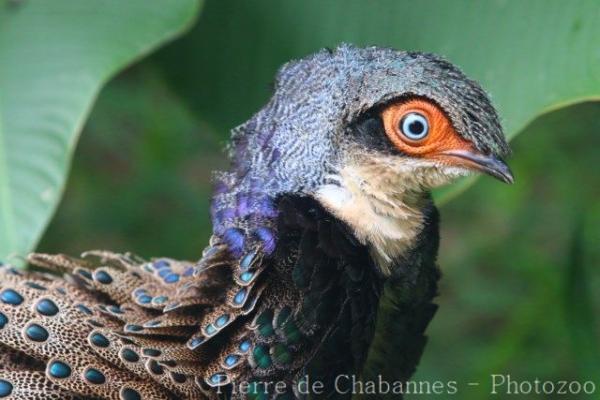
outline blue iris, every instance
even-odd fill
[[[421,114],[416,112],[412,112],[405,115],[402,119],[400,123],[400,127],[402,132],[408,139],[413,140],[420,140],[426,137],[428,133],[429,129],[429,125],[427,119]]]

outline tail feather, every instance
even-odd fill
[[[209,389],[213,383],[222,384],[225,369],[228,382],[243,372],[238,363],[249,355],[248,345],[239,346],[251,332],[240,318],[252,311],[262,290],[261,285],[253,287],[262,267],[255,262],[261,259],[260,255],[241,261],[232,258],[224,245],[214,239],[198,264],[167,259],[158,259],[147,262],[133,255],[96,251],[85,253],[81,259],[62,255],[33,254],[28,258],[31,264],[42,268],[45,272],[22,272],[6,267],[0,269],[0,354],[7,360],[15,360],[0,368],[0,397],[3,386],[12,398],[37,398],[26,382],[35,382],[35,388],[49,396],[43,398],[118,399],[212,399],[217,395]],[[254,278],[241,277],[244,271],[252,271]],[[231,353],[237,358],[231,363]],[[215,344],[203,346],[208,341]]]
[[[9,398],[15,400],[92,400],[92,398],[77,395],[56,385],[46,378],[43,372],[35,371],[24,371],[2,371],[0,374],[0,396]]]

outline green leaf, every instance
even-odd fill
[[[192,109],[221,132],[223,138],[228,138],[228,130],[249,118],[269,98],[269,85],[278,67],[289,59],[301,57],[323,47],[334,47],[341,42],[368,45],[390,46],[399,49],[433,52],[443,55],[458,65],[471,77],[481,82],[497,105],[509,138],[514,137],[537,116],[567,105],[588,100],[600,99],[600,55],[597,44],[600,33],[600,8],[595,0],[572,1],[567,8],[561,0],[499,1],[412,1],[382,0],[375,2],[352,0],[321,1],[317,0],[294,1],[264,0],[250,2],[208,0],[200,21],[191,34],[161,53],[160,62],[176,87],[188,100]],[[438,202],[447,201],[472,184],[476,179],[468,179],[436,192]],[[187,54],[186,63],[179,62],[178,54]]]
[[[57,205],[64,187],[70,161],[82,126],[101,87],[116,72],[178,34],[192,23],[201,3],[196,0],[175,0],[156,2],[141,0],[85,0],[79,1],[57,0],[0,1],[0,260],[14,255],[23,256],[34,247]]]
[[[366,45],[390,46],[399,49],[434,52],[443,55],[458,65],[470,76],[480,81],[490,93],[502,116],[507,133],[511,138],[541,113],[583,100],[600,99],[600,54],[597,43],[600,32],[600,9],[596,0],[574,1],[567,6],[560,0],[500,1],[450,1],[442,0],[422,2],[389,0],[366,2],[362,0],[298,1],[261,0],[252,2],[208,0],[199,23],[190,34],[161,53],[160,61],[168,75],[198,113],[227,136],[227,130],[247,119],[269,98],[269,85],[278,67],[289,59],[303,56],[323,47],[333,47],[342,42]],[[186,63],[180,63],[176,54],[187,54]]]

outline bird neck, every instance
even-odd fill
[[[407,180],[395,173],[389,173],[382,169],[363,164],[350,164],[340,170],[334,179],[335,183],[323,185],[315,192],[315,197],[327,210],[350,226],[358,240],[369,247],[372,256],[384,276],[389,276],[393,262],[411,249],[424,224],[424,215],[423,210],[427,203],[428,196],[426,192],[414,190],[405,184]]]

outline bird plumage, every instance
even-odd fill
[[[400,357],[380,366],[381,372],[401,380],[410,378],[425,344],[424,331],[436,308],[432,303],[439,274],[435,261],[438,243],[437,214],[428,190],[477,168],[509,179],[510,173],[497,158],[509,153],[496,114],[483,90],[449,63],[435,56],[376,48],[361,49],[346,45],[287,64],[278,72],[273,97],[253,118],[233,131],[231,171],[215,174],[215,192],[211,207],[214,234],[198,262],[184,262],[168,259],[143,260],[129,254],[90,251],[80,258],[39,254],[30,255],[30,262],[45,272],[21,272],[5,266],[1,271],[0,308],[0,351],[5,361],[0,369],[0,398],[145,399],[208,399],[217,398],[284,399],[303,398],[297,386],[307,376],[318,377],[326,384],[322,396],[344,396],[333,391],[336,375],[370,373],[362,370],[374,334],[385,337],[386,332],[374,332],[379,301],[385,280],[397,286],[401,295],[395,302],[399,315],[390,345]],[[440,112],[440,119],[447,122],[444,134],[463,147],[430,156],[412,154],[414,141],[396,137],[397,123],[390,129],[384,112],[414,100]],[[432,133],[442,125],[431,120]]]

